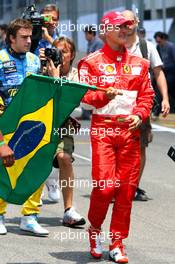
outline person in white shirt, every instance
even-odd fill
[[[58,168],[59,166],[59,176],[60,186],[62,190],[63,198],[64,202],[64,206],[63,225],[70,227],[73,227],[83,225],[86,223],[85,219],[77,212],[73,206],[73,189],[74,175],[72,163],[74,159],[72,155],[74,151],[74,140],[73,136],[71,132],[71,128],[79,124],[73,123],[77,121],[73,118],[69,118],[64,124],[62,128],[67,131],[66,135],[59,135],[58,140],[58,144],[53,163],[54,166]],[[61,51],[62,57],[62,63],[56,67],[51,59],[45,57],[44,49],[40,49],[40,59],[47,59],[47,75],[56,78],[62,78],[70,81],[79,82],[78,73],[77,69],[72,66],[73,61],[76,53],[75,46],[74,42],[70,39],[66,37],[60,37],[53,42],[53,46]]]
[[[147,52],[147,59],[148,59],[150,63],[150,67],[152,71],[158,88],[162,96],[162,101],[161,106],[162,116],[165,117],[168,115],[170,109],[167,84],[164,73],[162,69],[163,64],[155,46],[149,41],[146,40]],[[127,42],[126,46],[132,54],[133,53],[141,57],[144,57],[141,50],[140,40],[137,34],[137,32],[138,24],[139,20],[131,10],[126,10],[122,12],[122,14],[125,18],[132,20],[134,23],[130,26],[130,30],[128,30]],[[145,166],[146,158],[146,148],[148,145],[152,140],[151,125],[149,121],[141,126],[141,159],[140,180],[142,175]],[[138,187],[136,193],[135,200],[143,201],[147,201],[149,199],[147,195],[146,196],[146,192]]]

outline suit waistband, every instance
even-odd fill
[[[99,115],[93,114],[92,117],[92,123],[100,122],[101,124],[101,122],[105,124],[113,124],[124,127],[128,127],[128,126],[130,122],[129,120],[126,120],[127,115],[117,115],[113,116],[109,115]]]

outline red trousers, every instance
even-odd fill
[[[138,181],[140,170],[140,135],[139,130],[132,132],[128,132],[128,123],[119,122],[117,117],[110,117],[106,118],[94,115],[92,121],[91,132],[92,154],[92,177],[93,189],[91,195],[88,217],[91,224],[94,228],[100,228],[106,216],[110,202],[115,197],[115,204],[114,202],[110,228],[110,234],[112,239],[123,239],[128,236],[132,203],[138,183]]]

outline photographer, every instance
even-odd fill
[[[39,50],[42,48],[51,48],[54,41],[58,36],[56,29],[58,25],[59,21],[59,10],[56,5],[52,4],[47,4],[41,11],[41,15],[50,16],[51,16],[51,21],[46,24],[42,28],[42,38],[39,42],[37,49],[35,50],[35,54],[38,55],[39,55]]]
[[[0,50],[0,81],[1,109],[3,111],[7,108],[16,92],[20,89],[20,86],[25,77],[33,73],[38,73],[40,69],[40,62],[38,57],[30,52],[32,31],[33,28],[31,23],[27,20],[18,18],[14,20],[10,23],[8,27],[6,40],[7,48]],[[45,229],[41,227],[37,220],[36,216],[39,212],[38,206],[40,201],[40,197],[42,190],[41,186],[34,194],[30,196],[28,200],[23,204],[22,212],[23,216],[21,219],[20,229],[30,232],[38,236],[39,235],[43,236],[48,235],[49,232]],[[6,209],[7,203],[2,199],[0,199],[0,235],[3,235],[7,233],[5,225],[4,216]]]
[[[85,223],[85,219],[75,211],[74,207],[72,207],[73,197],[73,187],[69,185],[74,179],[73,169],[72,164],[73,159],[72,154],[74,150],[74,141],[73,136],[68,133],[67,134],[59,138],[58,147],[55,156],[54,162],[58,163],[60,171],[59,179],[60,181],[60,187],[62,187],[63,198],[64,202],[64,210],[65,208],[63,219],[63,224],[67,226],[71,226],[84,225]],[[78,74],[76,69],[72,67],[72,63],[75,57],[75,46],[73,42],[68,38],[64,37],[60,37],[54,41],[53,45],[61,51],[62,57],[62,64],[55,66],[51,58],[46,58],[45,55],[44,49],[40,49],[40,60],[47,59],[47,73],[48,75],[56,78],[61,77],[67,78],[68,80],[78,82]],[[64,130],[68,131],[71,125],[70,118],[64,125]],[[64,181],[64,187],[62,184]]]
[[[42,38],[39,42],[37,49],[35,50],[35,54],[38,55],[39,55],[41,49],[42,50],[47,48],[51,48],[54,40],[58,37],[57,32],[57,28],[59,21],[59,10],[56,5],[52,4],[47,4],[41,11],[41,15],[50,16],[51,16],[51,20],[48,24],[47,22],[43,28],[42,26]],[[51,173],[46,181],[46,185],[48,192],[48,197],[51,202],[59,202],[60,196],[60,192],[58,188],[58,183],[57,185],[58,179],[57,174],[53,172],[51,172]],[[42,200],[41,203],[42,205]]]

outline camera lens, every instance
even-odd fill
[[[46,48],[45,51],[45,55],[46,57],[50,57],[51,58],[53,53],[52,49],[48,48]]]
[[[56,67],[60,64],[62,64],[62,54],[60,50],[55,48],[46,48],[45,51],[45,56],[46,58],[50,58],[54,63],[55,67]]]

